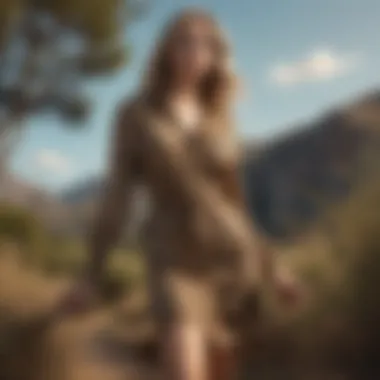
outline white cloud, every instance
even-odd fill
[[[352,73],[358,67],[359,61],[358,56],[348,55],[341,55],[329,49],[319,49],[312,52],[303,58],[297,61],[277,65],[272,68],[269,73],[271,81],[280,86],[292,86],[304,83],[322,81],[326,81]]]
[[[36,153],[35,162],[37,166],[45,171],[56,174],[61,175],[66,175],[71,173],[72,169],[72,163],[69,158],[68,158],[57,150],[47,149],[42,149]]]

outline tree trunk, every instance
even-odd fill
[[[22,127],[22,118],[20,114],[19,117],[15,117],[6,121],[7,127],[0,130],[0,200],[4,195],[4,193],[7,181],[9,166],[11,158],[21,137]]]

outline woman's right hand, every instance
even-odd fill
[[[294,274],[288,268],[281,266],[283,267],[277,267],[275,272],[274,283],[278,296],[283,305],[291,307],[296,306],[303,300],[305,295],[304,293],[305,289]]]
[[[92,310],[97,304],[100,298],[99,293],[98,286],[92,281],[86,278],[79,281],[64,295],[63,299],[59,303],[57,311],[59,315],[73,315],[85,313]]]

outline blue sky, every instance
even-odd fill
[[[380,50],[377,39],[379,30],[380,2],[376,0],[207,0],[200,1],[180,0],[150,0],[153,4],[148,15],[128,32],[128,38],[133,44],[133,58],[131,64],[115,75],[87,83],[87,90],[94,101],[94,111],[87,123],[88,127],[81,131],[66,131],[54,115],[44,115],[29,120],[26,133],[14,157],[12,169],[16,174],[32,182],[52,190],[58,190],[67,186],[71,183],[99,173],[104,169],[113,112],[117,103],[137,86],[140,74],[161,27],[173,11],[188,6],[199,5],[213,12],[227,30],[233,47],[236,68],[245,90],[237,109],[238,129],[244,138],[256,140],[268,139],[277,134],[284,133],[299,121],[315,116],[323,110],[379,85]]]

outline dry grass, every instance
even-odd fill
[[[44,320],[70,283],[67,279],[49,278],[27,268],[15,259],[15,255],[9,252],[0,259],[0,308],[3,312],[0,321],[0,340],[7,343],[2,346],[6,349],[0,352],[0,380],[93,380],[158,379],[158,374],[155,368],[135,354],[141,353],[149,355],[149,352],[138,352],[136,348],[144,348],[144,342],[147,342],[154,332],[145,312],[146,294],[137,293],[114,306],[79,318],[65,320],[52,325],[44,324]],[[289,314],[285,324],[277,324],[278,318],[268,319],[260,331],[253,346],[247,348],[247,362],[253,364],[247,367],[249,380],[253,374],[262,379],[279,379],[280,374],[290,373],[295,376],[292,368],[293,362],[288,360],[291,353],[289,335],[285,328],[293,320]],[[297,252],[293,252],[293,266],[296,262]],[[326,379],[326,374],[319,376],[317,380]],[[300,255],[300,268],[302,260]]]

